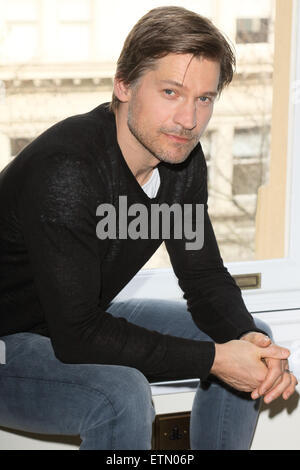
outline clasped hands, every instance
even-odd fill
[[[256,399],[260,397],[264,397],[264,402],[269,403],[281,396],[286,400],[293,394],[298,383],[296,378],[288,368],[288,358],[291,352],[287,349],[272,343],[271,339],[263,334],[258,332],[249,332],[238,340],[232,340],[223,344],[215,344],[215,357],[211,372],[229,385],[238,390],[251,393],[251,398]]]
[[[263,396],[265,403],[269,403],[281,396],[286,400],[295,392],[295,388],[298,383],[297,379],[289,369],[288,360],[287,360],[290,353],[288,349],[273,344],[270,338],[261,333],[251,332],[242,337],[242,339],[262,348],[265,348],[266,356],[262,357],[263,362],[267,368],[265,377],[261,384],[256,389],[252,391],[251,396],[253,400]]]

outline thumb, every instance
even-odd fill
[[[270,338],[267,336],[259,332],[251,332],[241,338],[254,344],[257,346],[261,347],[265,347],[269,346],[272,342]]]
[[[260,356],[262,360],[262,358],[266,358],[281,359],[281,360],[286,359],[290,356],[290,351],[286,348],[273,344],[269,346],[264,348],[259,348],[260,352]]]

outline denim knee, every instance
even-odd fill
[[[104,395],[110,405],[112,411],[115,415],[115,417],[127,415],[129,419],[133,416],[138,416],[141,421],[153,421],[155,415],[152,402],[151,387],[145,376],[137,369],[125,366],[109,366],[105,375],[102,365],[98,375],[98,369],[96,365],[93,369],[91,376],[91,382],[84,385],[91,386],[95,390]]]
[[[150,385],[145,376],[138,370],[134,368],[127,367],[119,368],[118,374],[118,378],[120,382],[120,388],[122,391],[122,403],[124,407],[128,409],[129,412],[133,411],[138,412],[142,415],[150,413],[152,416],[153,408],[151,390]]]
[[[81,449],[91,448],[114,449],[151,449],[152,424],[155,414],[151,394],[150,384],[142,373],[133,368],[116,366],[114,374],[106,377],[105,384],[103,382],[103,370],[99,382],[97,382],[97,370],[95,375],[92,380],[94,389],[100,394],[105,396],[105,404],[100,399],[98,407],[94,401],[81,428],[80,434],[83,441]]]

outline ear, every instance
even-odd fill
[[[121,79],[115,78],[114,81],[114,93],[117,98],[122,102],[128,102],[130,98],[131,92],[130,86],[128,85],[123,81]]]

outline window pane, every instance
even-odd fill
[[[69,22],[74,21],[89,21],[91,13],[90,12],[90,0],[59,0],[58,5],[59,11],[58,9],[59,15],[59,21]]]
[[[11,147],[11,154],[13,158],[15,156],[20,152],[30,143],[31,139],[19,137],[18,138],[14,138],[10,139]]]
[[[201,138],[201,143],[202,149],[204,153],[207,165],[207,180],[208,186],[210,189],[211,185],[211,162],[212,158],[211,157],[213,150],[213,132],[211,131],[206,131],[202,137]]]
[[[246,19],[237,19],[237,28],[236,43],[267,43],[269,34],[269,18],[252,18]]]
[[[63,60],[67,62],[71,61],[78,62],[88,60],[90,51],[90,30],[88,26],[83,24],[62,24],[59,29],[58,56],[58,60]]]
[[[242,158],[256,157],[257,158],[266,157],[269,149],[270,143],[270,128],[265,129],[263,128],[247,128],[245,129],[235,129],[233,144],[233,157]]]
[[[256,194],[259,186],[262,179],[262,163],[252,164],[245,163],[247,164],[235,164],[233,172],[233,195],[251,194],[254,195]]]
[[[36,21],[37,19],[38,4],[38,0],[5,0],[5,17],[7,21],[23,21],[21,22],[30,21]]]
[[[19,61],[26,62],[37,57],[38,51],[38,36],[37,25],[26,24],[10,24],[7,28],[7,34],[5,40],[5,47],[3,48],[6,61],[11,62]]]
[[[211,159],[212,147],[212,133],[211,131],[207,131],[201,138],[201,143],[202,149],[205,155],[206,159],[206,161],[209,161]]]

